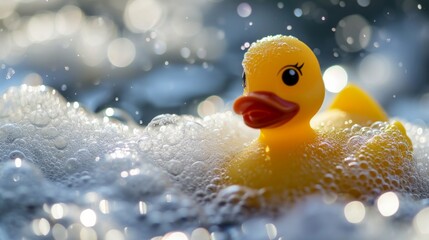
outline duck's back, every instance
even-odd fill
[[[316,126],[323,124],[324,125],[329,125],[337,127],[344,127],[351,124],[358,124],[363,126],[367,126],[378,121],[388,122],[388,116],[376,101],[364,91],[356,85],[349,84],[339,93],[335,97],[328,109],[320,114],[316,115],[312,120],[312,124]]]

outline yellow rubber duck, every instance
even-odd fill
[[[416,173],[412,155],[412,145],[402,124],[397,121],[389,122],[386,114],[375,101],[357,86],[349,85],[339,93],[328,110],[314,117],[323,103],[325,90],[318,61],[310,48],[295,37],[279,35],[266,37],[252,44],[245,54],[243,62],[244,71],[243,76],[244,94],[235,101],[233,108],[235,112],[242,115],[245,123],[250,127],[260,129],[260,136],[242,151],[225,164],[225,178],[228,185],[241,185],[256,189],[266,189],[269,197],[283,200],[294,201],[297,197],[314,193],[333,193],[360,199],[376,195],[389,190],[414,192],[412,188],[419,189],[423,187],[411,173]]]

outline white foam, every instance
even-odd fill
[[[347,221],[343,214],[345,203],[318,197],[303,201],[291,209],[264,205],[263,191],[236,186],[222,187],[218,169],[229,159],[255,138],[259,132],[247,128],[238,117],[229,112],[212,115],[202,119],[190,116],[162,115],[156,118],[145,128],[123,125],[107,118],[102,118],[86,111],[78,104],[68,103],[54,90],[43,86],[37,87],[22,86],[9,89],[0,100],[0,239],[39,239],[43,238],[60,239],[66,235],[71,239],[78,239],[82,236],[106,238],[113,234],[128,239],[147,239],[173,232],[181,231],[190,237],[193,230],[208,232],[216,239],[274,239],[296,239],[302,236],[306,239],[353,239],[389,237],[396,239],[410,238],[422,234],[413,228],[412,219],[429,202],[415,200],[406,195],[399,195],[399,209],[392,217],[382,217],[371,203],[366,203],[366,215],[362,222],[356,225]],[[429,128],[406,123],[405,125],[414,145],[414,158],[417,162],[419,171],[415,178],[425,178],[428,172]],[[405,222],[399,229],[393,218],[398,218]],[[354,138],[355,144],[362,144],[358,138]],[[378,132],[371,130],[371,135]]]

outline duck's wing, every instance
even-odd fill
[[[350,115],[354,115],[372,122],[379,121],[388,121],[388,116],[378,103],[362,89],[355,85],[349,84],[339,93],[337,94],[329,108],[331,110],[339,110],[344,112]]]

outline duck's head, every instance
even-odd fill
[[[292,127],[296,125],[309,125],[310,120],[318,111],[323,101],[325,90],[318,61],[311,49],[297,38],[290,36],[276,35],[278,36],[268,36],[252,44],[244,56],[243,65],[244,70],[243,77],[244,94],[234,102],[234,108],[235,112],[242,115],[245,122],[249,127],[262,129],[275,128],[287,125]]]

